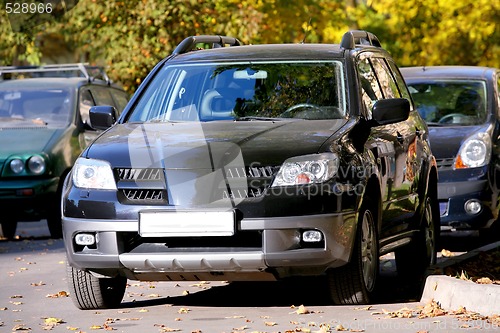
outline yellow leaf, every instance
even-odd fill
[[[267,326],[275,326],[278,324],[275,322],[265,322],[264,324]]]
[[[452,257],[454,255],[453,252],[450,251],[445,249],[442,249],[441,254],[444,257]]]
[[[298,309],[296,311],[297,314],[307,314],[311,313],[304,305],[300,305]]]
[[[347,331],[347,329],[340,324],[336,326],[335,329],[337,331]]]
[[[44,324],[59,324],[65,322],[62,319],[53,317],[47,317],[49,318],[45,318],[44,322],[46,323]]]

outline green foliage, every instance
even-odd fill
[[[80,0],[74,8],[52,21],[32,27],[27,31],[13,32],[4,11],[0,11],[0,64],[38,64],[42,56],[39,42],[45,36],[59,34],[75,53],[75,58],[108,67],[109,76],[114,80],[122,82],[129,91],[133,92],[153,66],[170,54],[177,44],[189,35],[216,34],[235,36],[245,43],[335,42],[339,42],[344,32],[350,28],[369,30],[377,35],[385,48],[389,50],[399,65],[435,65],[448,64],[481,65],[500,67],[500,30],[496,27],[500,19],[500,2],[488,0],[417,0],[411,1],[389,0],[294,0],[171,0],[167,1],[147,0]]]

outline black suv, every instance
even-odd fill
[[[409,67],[402,70],[418,110],[428,125],[431,145],[437,160],[439,173],[438,196],[440,207],[442,231],[465,231],[478,230],[486,235],[498,238],[500,199],[500,148],[499,144],[500,130],[500,95],[500,70],[495,68],[472,66],[431,66],[429,67]]]
[[[98,132],[93,129],[89,121],[89,108],[96,105],[113,105],[119,114],[128,101],[128,94],[120,87],[111,83],[102,68],[80,63],[74,64],[49,65],[40,67],[0,67],[0,208],[1,212],[0,221],[4,237],[10,239],[14,238],[18,221],[36,221],[47,219],[49,230],[52,237],[57,238],[62,237],[60,198],[63,181],[78,156]]]
[[[340,44],[288,44],[243,46],[236,38],[216,36],[188,37],[147,76],[117,121],[113,109],[105,106],[91,108],[90,116],[93,126],[108,129],[81,154],[65,183],[63,194],[63,229],[69,265],[68,275],[72,299],[79,309],[92,309],[118,306],[122,299],[127,280],[273,280],[296,276],[326,276],[332,300],[340,304],[372,303],[376,288],[380,254],[396,251],[398,270],[407,273],[418,273],[435,260],[435,245],[439,222],[436,163],[429,147],[427,126],[414,108],[404,80],[394,62],[373,34],[363,31],[350,31],[345,34]],[[202,49],[208,43],[211,49]]]

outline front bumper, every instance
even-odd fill
[[[356,215],[354,211],[339,213],[301,216],[254,218],[244,218],[237,221],[235,237],[242,237],[232,242],[226,237],[204,238],[182,237],[177,239],[140,237],[138,233],[139,222],[135,220],[98,220],[63,217],[64,236],[69,264],[77,268],[108,276],[121,275],[136,280],[270,280],[299,275],[317,275],[323,273],[326,269],[343,265],[349,261],[354,239],[356,224]],[[304,244],[297,235],[303,230],[320,230],[324,236],[321,244]],[[94,233],[99,241],[92,248],[79,246],[74,242],[74,236],[82,232]]]
[[[57,199],[56,195],[59,181],[58,177],[48,179],[24,180],[2,180],[0,183],[0,206],[3,212],[17,220],[29,221],[32,220],[37,221],[46,217],[50,209],[54,207]]]
[[[489,221],[494,218],[493,208],[496,203],[496,199],[492,198],[492,192],[487,180],[470,180],[458,182],[440,182],[438,185],[438,199],[440,204],[441,220],[441,230],[445,231],[462,230],[472,230],[479,229],[487,225]],[[475,200],[481,204],[481,210],[476,214],[468,213],[465,208],[465,203],[470,200]]]

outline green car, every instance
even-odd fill
[[[3,235],[7,239],[14,239],[18,221],[39,221],[46,218],[51,237],[62,238],[60,199],[63,180],[82,151],[96,136],[99,132],[92,128],[89,119],[89,108],[96,105],[113,105],[119,114],[127,103],[129,95],[121,88],[110,82],[105,73],[100,68],[81,64],[69,64],[67,65],[52,65],[41,67],[0,67],[0,208],[2,212],[0,219]],[[97,75],[91,76],[95,70]]]

